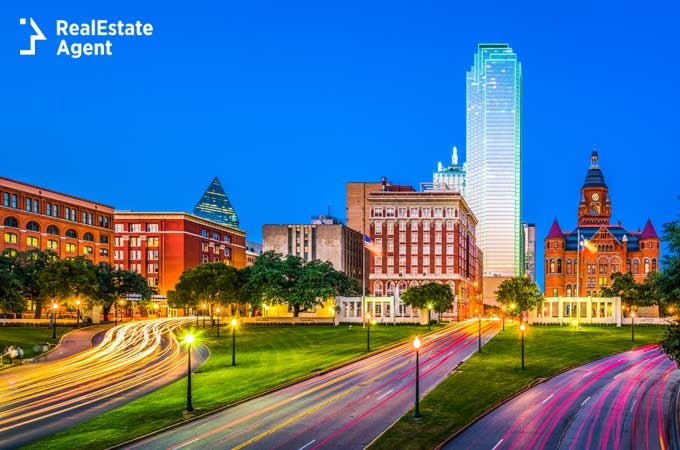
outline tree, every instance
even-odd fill
[[[437,283],[428,283],[421,287],[424,292],[424,295],[427,301],[427,306],[430,307],[437,312],[439,317],[444,312],[452,308],[455,298],[449,285]]]
[[[0,309],[9,312],[20,313],[25,309],[25,304],[19,292],[21,286],[18,277],[10,271],[0,270]]]
[[[183,272],[174,290],[168,292],[168,301],[171,306],[179,308],[186,308],[191,307],[198,308],[200,303],[207,303],[211,307],[216,304],[226,306],[234,303],[238,304],[242,303],[240,292],[240,279],[238,270],[221,262],[202,264]]]
[[[423,290],[420,286],[409,286],[404,292],[400,294],[400,299],[403,303],[416,309],[422,309],[426,307],[427,303],[427,299]]]
[[[249,298],[259,298],[263,301],[274,303],[287,303],[293,310],[294,317],[298,317],[300,312],[306,311],[322,304],[324,299],[340,295],[346,295],[358,292],[357,283],[348,280],[344,274],[335,270],[330,262],[313,261],[305,262],[299,257],[290,255],[283,259],[281,255],[270,251],[259,256],[249,270],[248,279],[241,292]]]
[[[602,295],[608,297],[620,297],[624,304],[634,310],[639,306],[648,306],[657,303],[657,300],[653,283],[654,276],[650,272],[651,279],[648,277],[643,284],[636,281],[632,272],[628,272],[624,274],[617,272],[611,275],[611,286],[605,287],[601,289]]]
[[[26,301],[32,301],[35,309],[35,318],[41,318],[43,301],[44,297],[43,292],[44,287],[40,275],[45,269],[49,263],[57,258],[57,255],[51,252],[46,252],[35,250],[31,250],[26,252],[18,252],[14,258],[13,270],[16,275],[19,286],[19,295]]]
[[[495,292],[498,302],[502,305],[509,306],[513,304],[519,308],[519,311],[528,311],[540,307],[543,301],[543,297],[538,286],[532,280],[527,277],[513,277],[502,282]]]
[[[680,216],[674,221],[664,224],[662,240],[667,244],[668,251],[662,259],[662,264],[663,268],[661,274],[654,279],[654,286],[657,291],[657,295],[663,299],[666,304],[677,304],[680,297]],[[661,343],[664,350],[670,358],[680,365],[680,322],[676,321],[666,329],[665,337]]]

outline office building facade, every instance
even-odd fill
[[[515,54],[508,44],[479,44],[472,68],[467,74],[466,147],[466,161],[467,169],[465,198],[479,221],[477,229],[477,241],[484,255],[484,276],[491,279],[484,294],[485,301],[494,302],[493,290],[502,280],[522,273],[521,247],[520,243],[521,227],[520,217],[521,205],[521,115],[522,78],[521,66]]]

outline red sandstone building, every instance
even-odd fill
[[[246,266],[245,232],[235,227],[221,224],[187,213],[139,212],[128,212],[116,211],[115,218],[114,267],[137,272],[146,278],[149,285],[158,289],[160,295],[165,296],[168,290],[173,290],[183,271],[204,263],[222,262],[240,269]]]
[[[449,285],[456,296],[456,307],[470,308],[473,303],[478,303],[481,290],[482,255],[476,244],[475,231],[477,220],[459,193],[450,191],[417,191],[409,186],[390,185],[384,178],[382,183],[347,183],[347,225],[368,235],[377,251],[370,256],[369,289],[372,294],[389,296],[404,291],[409,287],[431,282],[437,282]]]
[[[608,188],[599,165],[597,152],[593,151],[590,166],[582,189],[578,212],[578,224],[576,229],[566,232],[562,231],[556,218],[545,240],[545,297],[581,297],[598,296],[600,289],[610,285],[611,274],[617,272],[632,272],[638,282],[644,281],[650,272],[657,271],[660,251],[660,241],[650,219],[642,231],[631,231],[624,229],[621,223],[610,224],[612,209]],[[589,241],[592,245],[582,245],[578,252],[580,239]]]
[[[113,207],[24,183],[0,177],[0,230],[3,236],[0,246],[3,252],[10,252],[34,250],[52,251],[62,258],[82,256],[96,264],[103,263],[113,264]]]

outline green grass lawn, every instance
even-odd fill
[[[552,376],[564,369],[615,353],[629,350],[637,346],[658,342],[663,337],[664,327],[635,327],[636,343],[631,343],[631,327],[584,327],[577,331],[570,327],[529,327],[525,336],[525,370],[521,371],[521,341],[517,325],[506,325],[506,332],[501,332],[483,348],[483,354],[476,354],[459,367],[459,371],[452,374],[421,401],[420,408],[423,418],[418,421],[412,419],[412,411],[404,416],[372,445],[369,449],[431,449],[476,417],[494,405],[539,379]]]
[[[198,339],[211,349],[211,357],[192,377],[193,405],[197,412],[205,412],[279,385],[365,354],[366,346],[366,330],[359,325],[349,331],[347,326],[246,327],[237,330],[237,367],[231,367],[231,335],[228,327],[221,328],[221,338],[217,341],[214,329],[209,329]],[[186,379],[182,379],[143,397],[68,430],[37,442],[25,448],[42,449],[98,449],[105,448],[183,420],[183,413],[186,403]],[[371,331],[371,349],[377,349],[428,331],[426,326],[374,326]]]
[[[0,326],[0,349],[4,354],[4,349],[9,346],[19,347],[24,350],[24,358],[31,358],[40,353],[33,350],[34,345],[42,345],[51,341],[52,335],[52,329],[47,327],[4,327]],[[57,337],[58,339],[65,333],[72,330],[72,328],[57,327]]]

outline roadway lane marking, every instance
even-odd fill
[[[583,375],[584,378],[591,374],[593,371],[590,371],[586,373]]]
[[[637,401],[638,400],[634,400],[630,409],[631,414],[632,413],[634,408]]]
[[[315,442],[317,441],[314,439],[312,440],[303,446],[298,449],[298,450],[302,450]]]
[[[591,396],[589,396],[581,403],[581,407],[582,407],[590,400]]]
[[[386,392],[376,399],[379,400],[380,400],[394,391],[394,389],[390,389],[390,390]]]
[[[169,450],[175,450],[189,445],[199,440],[199,438],[198,438],[191,440],[185,443],[175,447],[173,447]]]
[[[502,437],[498,442],[491,450],[496,450],[501,444],[504,440]]]
[[[547,403],[553,396],[554,398],[554,393],[552,394],[545,399],[542,403],[543,404]]]

